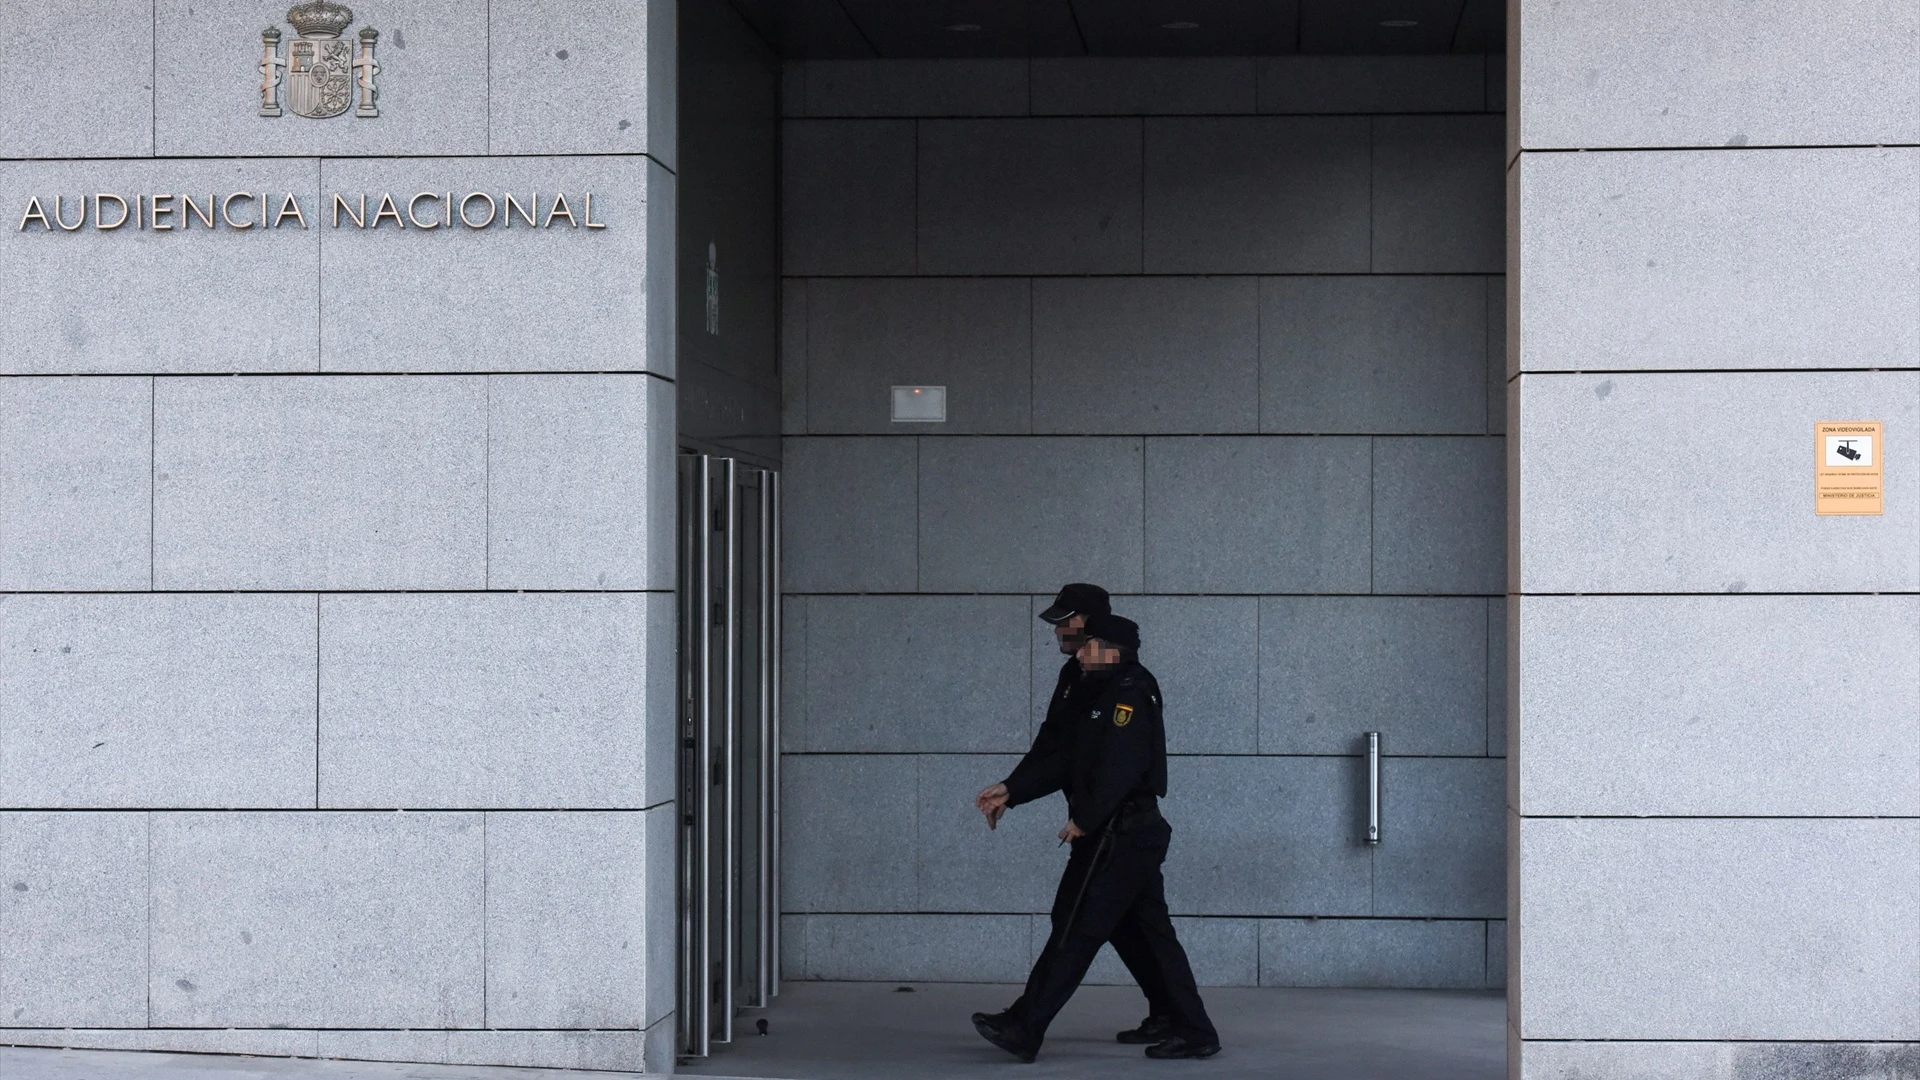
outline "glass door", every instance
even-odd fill
[[[738,1009],[767,1007],[778,992],[779,764],[779,473],[710,454],[684,454],[679,461],[680,574],[679,951],[679,1035],[683,1056],[706,1057],[714,1042],[730,1042]]]

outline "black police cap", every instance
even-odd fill
[[[1059,625],[1076,615],[1091,616],[1108,614],[1111,610],[1109,596],[1106,590],[1098,586],[1085,583],[1070,583],[1062,588],[1052,606],[1041,613],[1039,618],[1051,624]]]
[[[1137,650],[1141,644],[1138,625],[1130,619],[1108,613],[1089,616],[1084,631],[1086,637],[1104,642],[1111,646],[1129,650]]]

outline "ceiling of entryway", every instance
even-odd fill
[[[1505,0],[732,0],[736,8],[787,58],[1097,56],[1223,56],[1307,54],[1478,53],[1505,50]]]

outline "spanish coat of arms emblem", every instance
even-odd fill
[[[307,0],[289,9],[286,17],[299,36],[288,41],[284,58],[280,51],[281,30],[272,26],[262,32],[263,55],[260,64],[261,116],[282,116],[281,89],[285,88],[286,108],[299,116],[322,119],[340,115],[357,102],[356,117],[378,117],[375,51],[378,32],[367,26],[358,31],[358,50],[341,37],[354,18],[352,10],[330,0]]]

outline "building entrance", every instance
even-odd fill
[[[728,4],[742,26],[683,28],[678,385],[682,444],[778,465],[786,488],[781,648],[790,671],[781,754],[780,974],[788,988],[765,1040],[753,1033],[696,1070],[802,1076],[794,1051],[799,1026],[853,1034],[884,1013],[915,1035],[891,1050],[893,1071],[992,1061],[964,1017],[1006,1006],[1046,939],[1065,810],[1057,799],[1020,808],[989,832],[970,800],[1028,749],[1063,658],[1038,613],[1066,581],[1098,583],[1142,629],[1142,657],[1168,696],[1168,904],[1205,994],[1244,1005],[1227,1054],[1286,1006],[1340,1025],[1385,1025],[1362,1012],[1314,1013],[1320,990],[1495,1000],[1505,980],[1506,563],[1505,78],[1497,5],[1454,3],[1391,27],[1349,3],[1221,4],[1148,18],[1142,6],[985,0],[945,14],[850,2]],[[1088,997],[1123,1010],[1083,1026],[1103,1038],[1140,1020],[1126,973],[1110,954],[1095,962]],[[708,1001],[692,1024],[716,1038],[727,1024]],[[1492,1057],[1500,1055],[1498,1022],[1476,1028]],[[1032,21],[1042,7],[1072,15],[1058,26]]]

